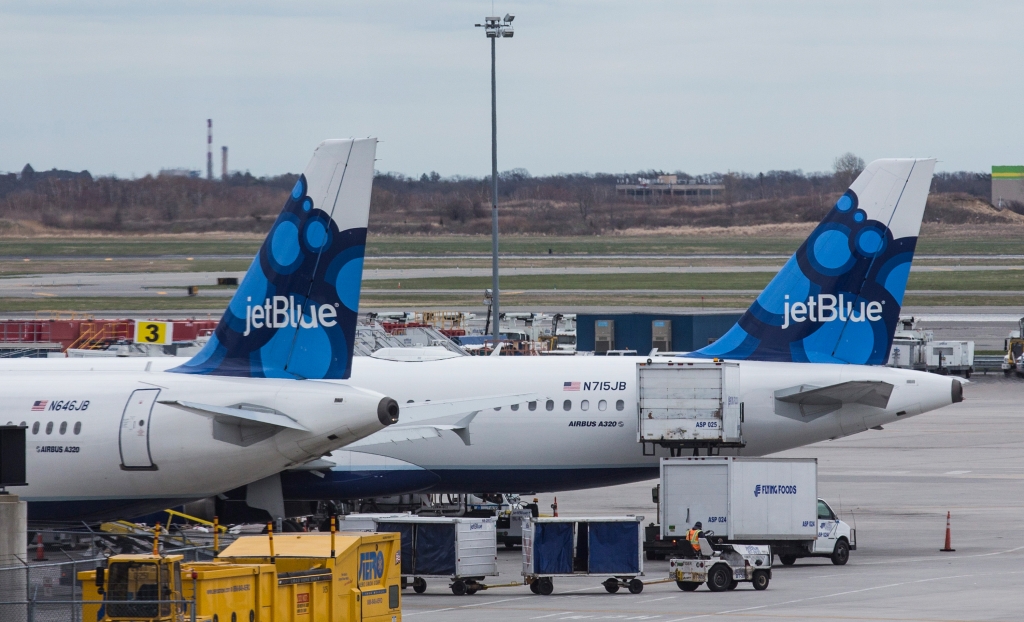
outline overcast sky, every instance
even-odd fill
[[[646,1],[642,2],[505,0],[494,4],[497,14],[515,13],[515,38],[498,41],[499,169],[525,168],[535,175],[562,172],[619,172],[653,168],[694,173],[781,169],[828,170],[835,156],[850,150],[862,157],[935,156],[941,170],[987,171],[992,164],[1024,164],[1024,2],[1016,1]],[[489,45],[475,23],[491,12],[491,1],[314,1],[90,2],[85,0],[0,2],[0,170],[19,171],[27,161],[38,169],[63,168],[138,177],[166,167],[205,168],[205,119],[213,117],[216,171],[221,144],[230,146],[230,167],[259,175],[301,171],[321,139],[372,135],[380,138],[378,170],[416,175],[433,169],[444,175],[487,175],[490,168]]]

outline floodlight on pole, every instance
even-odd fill
[[[476,27],[483,27],[487,38],[491,40],[491,81],[492,109],[492,269],[492,311],[494,320],[492,333],[495,347],[500,343],[499,280],[498,256],[499,242],[497,191],[497,143],[496,96],[495,39],[500,38],[511,38],[514,33],[511,23],[516,16],[507,13],[504,18],[493,16],[485,17],[483,24],[475,24]]]

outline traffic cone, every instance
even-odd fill
[[[43,537],[41,532],[38,532],[36,539],[36,554],[35,561],[47,561],[47,558],[45,558],[44,553]]]
[[[951,547],[951,528],[950,524],[951,514],[948,510],[947,513],[947,520],[945,538],[945,544],[944,548],[940,549],[940,552],[953,552],[956,550]]]

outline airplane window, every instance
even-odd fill
[[[568,412],[571,408],[571,400],[565,400],[563,403],[563,410]]]
[[[512,405],[511,406],[511,410],[514,411],[518,411],[519,407],[519,404],[514,404]]]
[[[500,405],[499,407],[495,407],[494,410],[496,411],[500,411],[501,409]]]
[[[45,433],[48,435],[52,434],[53,428],[53,422],[51,421],[52,422],[48,422],[45,429]]]
[[[32,430],[32,434],[38,434],[40,426],[40,422],[35,422],[33,425]]]
[[[8,426],[12,426],[13,424],[13,422],[12,421],[8,421],[7,424]]]
[[[62,422],[60,425],[59,430],[59,434],[63,435],[66,433],[67,429],[67,422]]]
[[[616,410],[621,412],[624,408],[624,401],[622,400],[617,400],[616,405]]]
[[[27,426],[27,422],[23,421],[19,424],[21,427],[25,427]]]
[[[407,399],[407,403],[414,403],[414,400],[410,400],[412,399],[408,400]]]
[[[580,405],[582,410],[585,411],[589,410],[589,400],[582,400]]]
[[[607,408],[607,401],[605,400],[600,400],[598,404],[598,409],[601,411],[605,411]]]
[[[554,408],[554,401],[552,400],[547,400],[546,403],[546,410],[551,412]]]
[[[76,435],[80,434],[82,426],[81,422],[76,422],[73,429],[73,433]]]
[[[537,403],[538,402],[534,401],[528,403],[528,407],[530,411],[535,411],[537,407]]]

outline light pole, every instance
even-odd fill
[[[485,33],[491,42],[491,84],[492,106],[492,239],[492,287],[493,339],[496,348],[500,340],[499,283],[498,252],[498,217],[497,194],[497,145],[496,94],[495,53],[495,42],[498,37],[511,38],[514,34],[511,24],[515,16],[507,13],[503,19],[495,16],[486,17],[483,24],[475,24],[475,26],[485,28]]]

